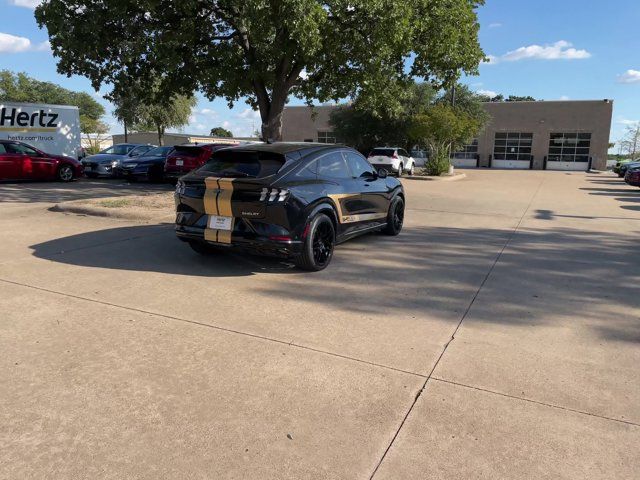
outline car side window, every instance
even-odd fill
[[[368,161],[363,157],[353,152],[344,152],[344,155],[347,160],[350,169],[354,178],[372,177],[375,176],[374,169]]]
[[[351,178],[351,174],[348,168],[344,158],[340,152],[333,152],[324,156],[318,160],[318,176],[321,177],[340,179],[346,179]]]
[[[7,153],[7,151],[5,147],[5,144],[1,143],[0,144],[0,154]]]
[[[401,149],[399,149],[399,153],[400,155],[405,157],[409,157],[409,154],[405,151],[407,150]]]
[[[37,153],[35,150],[25,145],[19,144],[10,144],[6,144],[6,145],[8,153],[20,154],[31,155],[36,155]]]
[[[318,172],[318,161],[314,160],[304,167],[298,171],[295,176],[299,178],[308,179],[316,179]]]

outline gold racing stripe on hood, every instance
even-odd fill
[[[235,221],[232,210],[232,197],[234,188],[233,179],[228,178],[208,177],[205,180],[205,193],[203,198],[205,213],[209,216],[213,215],[218,216],[232,217],[231,226],[231,230],[221,230],[209,228],[209,218],[207,218],[207,226],[204,232],[205,240],[213,242],[231,244],[231,235],[234,227]]]

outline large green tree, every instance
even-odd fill
[[[415,127],[415,117],[430,113],[434,106],[447,106],[452,104],[452,89],[437,92],[429,83],[416,83],[407,86],[398,97],[398,109],[378,113],[371,110],[357,98],[352,104],[343,106],[331,114],[330,123],[337,138],[341,141],[365,153],[378,146],[400,146],[410,150],[419,142],[423,148],[429,146],[424,142],[416,141],[410,130]],[[476,125],[482,126],[489,120],[489,116],[482,103],[483,97],[470,90],[466,85],[457,84],[456,89],[455,111],[474,121]],[[448,109],[436,109],[435,114],[448,114]],[[433,121],[429,125],[437,125]]]
[[[411,149],[411,139],[407,136],[408,121],[413,115],[424,113],[433,103],[437,96],[436,90],[428,83],[410,83],[400,93],[392,109],[379,110],[375,111],[369,108],[368,104],[359,97],[352,103],[341,106],[332,113],[330,119],[330,124],[339,141],[349,145],[366,154],[374,147],[386,145],[392,145]]]
[[[70,105],[79,107],[81,129],[82,133],[94,133],[103,130],[104,125],[101,121],[101,117],[105,114],[105,108],[88,93],[69,90],[54,83],[37,80],[24,73],[15,73],[8,70],[0,70],[0,101],[55,104],[60,105]]]
[[[424,113],[412,117],[408,133],[415,143],[429,148],[430,154],[426,167],[428,174],[433,175],[439,175],[447,171],[449,167],[449,159],[452,152],[460,148],[478,133],[483,125],[483,121],[459,107],[454,107],[445,103],[438,103]]]
[[[229,130],[224,128],[224,127],[219,126],[211,129],[210,134],[210,136],[214,137],[229,138],[233,137],[233,133]]]
[[[342,99],[358,95],[374,110],[395,102],[399,90],[411,77],[420,77],[439,85],[451,83],[463,73],[475,74],[484,55],[479,45],[476,9],[484,0],[171,0],[46,0],[35,11],[38,24],[47,28],[53,53],[58,59],[58,72],[87,76],[96,89],[105,83],[118,86],[123,77],[133,76],[148,87],[160,79],[162,95],[188,94],[198,89],[209,98],[224,97],[230,104],[242,99],[261,112],[263,139],[280,139],[283,110],[289,96],[293,94],[310,102]],[[152,95],[152,89],[142,88],[142,95]]]
[[[176,95],[171,98],[169,102],[141,104],[137,112],[136,123],[132,126],[139,131],[156,131],[158,136],[158,145],[164,145],[164,135],[167,128],[178,128],[187,124],[193,108],[198,103],[194,96]]]

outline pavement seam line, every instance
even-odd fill
[[[430,377],[431,380],[461,387],[475,390],[512,399],[534,404],[579,414],[597,418],[604,420],[616,422],[638,427],[640,427],[640,424],[630,421],[623,420],[596,414],[571,408],[553,404],[509,394],[474,386],[456,382],[436,377]]]
[[[297,348],[351,361],[408,375],[421,378],[426,378],[426,375],[401,369],[394,367],[348,356],[303,345],[287,341],[227,328],[222,326],[214,325],[160,313],[93,299],[36,286],[10,280],[0,278],[0,282],[22,287],[32,289],[79,300],[148,315],[152,315],[158,317],[169,320],[212,329],[232,334],[245,336],[260,340]]]
[[[423,385],[416,395],[414,399],[388,445],[369,478],[369,480],[373,480],[376,474],[394,443],[421,395],[425,390],[435,370],[449,347],[460,327],[470,311],[481,291],[491,275],[504,252],[516,234],[539,192],[545,180],[544,175],[540,182],[521,217],[501,248],[468,305],[452,333],[449,339],[445,344],[441,352],[425,380]]]

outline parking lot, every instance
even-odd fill
[[[640,472],[640,236],[640,191],[609,174],[479,170],[456,182],[403,180],[408,195],[405,229],[399,237],[371,235],[340,245],[328,270],[313,274],[298,271],[285,262],[236,254],[202,258],[175,238],[172,225],[79,215],[50,210],[59,202],[165,190],[170,187],[101,182],[0,184],[0,384],[0,478],[424,479],[431,478],[632,479]]]

